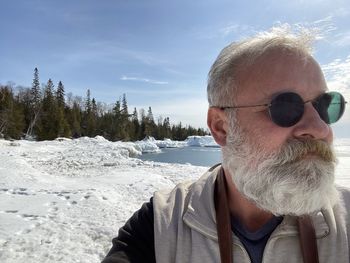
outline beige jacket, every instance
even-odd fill
[[[217,239],[214,199],[214,183],[220,166],[212,168],[196,182],[179,184],[173,191],[160,191],[155,193],[153,201],[154,213],[155,253],[157,263],[184,263],[189,262],[193,263],[220,262],[219,249]],[[323,210],[311,217],[315,227],[320,263],[350,263],[349,255],[350,245],[350,189],[339,188],[340,198],[340,203],[334,207]],[[282,222],[271,235],[266,245],[263,257],[263,262],[270,263],[284,262],[297,263],[303,262],[300,246],[296,218],[291,216],[285,216]],[[239,239],[233,233],[233,251],[235,263],[251,262],[249,256]]]

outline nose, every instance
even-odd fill
[[[322,140],[326,141],[330,143],[332,140],[332,130],[330,126],[322,120],[320,116],[316,110],[313,106],[311,102],[309,102],[304,105],[304,113],[301,120],[294,126],[294,130],[293,132],[295,137],[299,139],[315,139]]]

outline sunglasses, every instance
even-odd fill
[[[303,101],[303,100],[299,94],[291,92],[285,92],[287,93],[282,93],[273,98],[269,104],[243,106],[221,107],[219,108],[224,109],[233,109],[244,108],[259,107],[263,106],[267,107],[271,120],[277,125],[281,127],[290,127],[294,125],[300,121],[304,113],[304,105],[309,102],[311,102],[313,106],[318,113],[320,117],[325,123],[330,124],[334,123],[340,119],[344,113],[345,107],[346,102],[344,98],[340,93],[336,92],[331,92],[325,93],[316,98],[312,100]]]

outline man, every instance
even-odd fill
[[[171,191],[160,191],[134,215],[119,232],[119,236],[113,240],[113,247],[103,262],[233,262],[280,262],[350,262],[349,250],[350,226],[350,191],[334,186],[334,171],[336,160],[332,147],[333,134],[330,124],[336,122],[343,114],[345,102],[341,94],[327,91],[327,86],[319,65],[310,54],[311,33],[295,35],[283,29],[277,29],[228,46],[222,50],[209,72],[208,93],[209,106],[207,123],[216,142],[222,147],[223,161],[221,165],[212,168],[196,182],[181,184]]]

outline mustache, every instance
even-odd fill
[[[329,144],[323,141],[310,139],[299,140],[293,139],[295,140],[290,140],[282,147],[280,151],[277,155],[280,163],[292,163],[303,160],[307,155],[311,155],[323,161],[328,162],[336,162],[336,157],[332,145]]]

